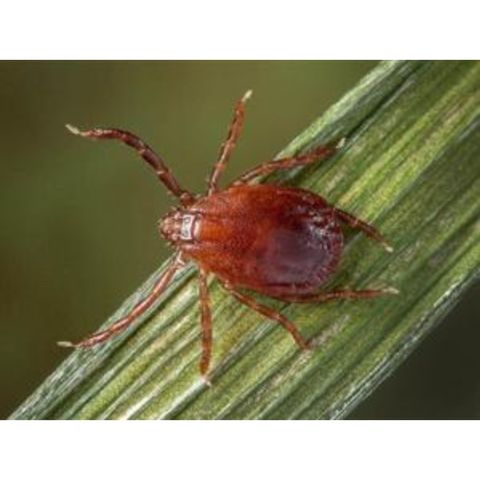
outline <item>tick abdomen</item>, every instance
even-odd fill
[[[232,187],[209,197],[202,198],[189,208],[196,218],[196,235],[192,242],[182,246],[185,253],[200,264],[204,269],[213,273],[233,285],[245,287],[270,296],[310,293],[326,280],[338,263],[343,245],[343,236],[333,210],[323,198],[305,190],[272,185],[248,185]]]

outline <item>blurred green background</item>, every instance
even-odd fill
[[[80,127],[117,126],[137,132],[164,156],[183,186],[201,192],[231,117],[233,104],[249,87],[254,90],[242,139],[224,178],[229,180],[250,166],[269,159],[377,64],[371,61],[339,62],[212,62],[0,62],[0,219],[1,310],[0,335],[0,417],[4,418],[48,375],[68,352],[57,347],[54,341],[62,339],[76,340],[93,331],[170,253],[157,234],[156,221],[173,203],[155,177],[128,149],[114,142],[92,142],[69,135],[63,125],[68,122]],[[351,418],[477,418],[480,413],[480,383],[474,381],[480,358],[478,343],[479,288],[470,292],[445,323],[430,336],[418,351],[353,414]]]

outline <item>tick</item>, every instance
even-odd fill
[[[245,291],[252,291],[287,302],[300,303],[349,299],[370,298],[389,293],[396,293],[394,288],[360,290],[338,290],[321,292],[317,289],[335,272],[342,253],[344,239],[342,229],[344,224],[361,231],[389,251],[391,247],[374,227],[330,204],[322,197],[306,190],[275,185],[253,183],[260,175],[307,165],[334,155],[344,141],[328,143],[315,148],[310,152],[267,162],[246,172],[225,189],[219,188],[219,179],[230,158],[240,134],[244,120],[245,104],[251,94],[249,90],[236,105],[226,140],[221,146],[218,158],[209,177],[207,193],[202,196],[195,195],[181,187],[161,157],[136,135],[124,130],[109,128],[98,128],[82,131],[72,126],[66,125],[73,134],[88,138],[118,140],[131,147],[151,166],[159,179],[181,204],[165,215],[159,222],[160,234],[177,250],[175,255],[149,294],[135,306],[127,316],[117,321],[105,330],[95,333],[76,343],[58,342],[63,347],[90,347],[101,343],[125,329],[150,307],[165,290],[177,272],[190,262],[195,263],[199,273],[198,282],[201,315],[202,353],[199,366],[201,375],[206,377],[210,365],[212,346],[212,320],[207,283],[208,275],[214,275],[224,289],[236,299],[262,315],[280,324],[290,334],[301,349],[309,349],[312,345],[301,334],[295,325],[281,313],[259,302]]]

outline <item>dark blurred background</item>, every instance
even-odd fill
[[[116,126],[136,131],[162,154],[184,186],[200,192],[226,132],[235,100],[249,88],[254,90],[242,139],[226,175],[227,179],[274,155],[377,64],[372,62],[0,62],[0,219],[0,309],[0,418],[6,417],[49,374],[68,352],[56,347],[56,339],[77,339],[92,331],[169,255],[156,230],[156,221],[172,202],[154,176],[128,149],[115,143],[86,141],[68,134],[63,125],[68,122],[81,127]],[[480,382],[474,380],[480,364],[478,314],[480,307],[478,288],[470,292],[439,329],[425,341],[421,348],[354,413],[351,418],[479,418]]]

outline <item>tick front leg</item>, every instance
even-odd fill
[[[166,165],[160,156],[153,151],[144,141],[134,134],[125,130],[110,128],[98,128],[82,131],[75,127],[67,124],[66,127],[72,133],[86,138],[99,139],[111,139],[120,141],[128,146],[132,147],[154,170],[157,176],[170,192],[178,198],[182,204],[187,205],[191,204],[195,197],[189,192],[180,187],[172,172]]]
[[[169,284],[177,270],[185,265],[178,254],[177,256],[163,273],[155,285],[151,293],[144,299],[137,304],[132,310],[130,314],[120,319],[105,330],[95,333],[76,343],[65,341],[57,342],[59,346],[79,348],[86,347],[90,347],[104,342],[112,336],[121,332],[131,324],[142,314],[146,311],[163,292]]]
[[[393,252],[393,248],[389,245],[383,236],[379,233],[377,229],[347,212],[342,210],[335,207],[332,207],[336,214],[341,220],[352,228],[361,230],[364,234],[381,244],[384,249],[389,253]]]
[[[248,183],[262,175],[265,175],[277,170],[286,170],[301,166],[305,166],[313,163],[317,161],[326,159],[330,157],[345,144],[345,139],[344,138],[339,141],[331,142],[325,145],[318,146],[309,153],[269,161],[248,171],[241,175],[238,179],[234,181],[232,185],[239,185]]]
[[[207,384],[210,384],[207,375],[211,359],[212,343],[212,322],[208,290],[207,281],[208,274],[204,271],[200,269],[199,278],[199,291],[201,311],[202,346],[202,354],[199,366],[201,375],[206,379]]]
[[[302,295],[287,295],[277,299],[292,303],[313,303],[317,302],[319,303],[342,299],[352,299],[373,298],[387,294],[399,294],[398,290],[392,287],[388,287],[383,289],[355,290],[340,290]]]
[[[235,147],[243,126],[245,113],[245,103],[252,96],[252,91],[248,90],[236,105],[233,118],[228,133],[227,138],[221,147],[218,159],[214,166],[209,179],[208,186],[208,196],[218,191],[218,180],[228,161]]]
[[[300,348],[305,349],[309,349],[311,348],[309,343],[301,334],[295,325],[283,315],[277,311],[271,308],[259,303],[254,299],[236,290],[226,283],[222,283],[223,287],[240,302],[266,317],[277,322],[290,333],[293,338]]]

